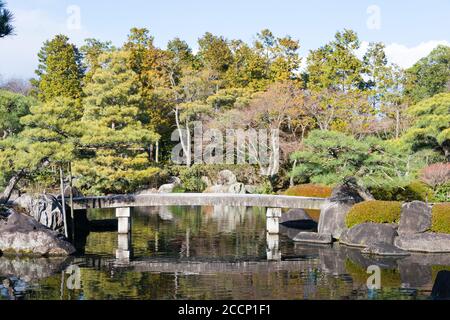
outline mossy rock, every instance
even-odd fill
[[[305,185],[300,185],[292,187],[285,191],[285,195],[292,196],[310,197],[321,198],[327,198],[331,197],[331,196],[333,189],[329,187],[321,185],[311,184],[303,184]]]
[[[443,233],[450,234],[450,203],[444,203],[440,204],[436,204],[434,207],[433,205],[432,214],[432,226],[431,231],[438,233]]]
[[[400,221],[402,204],[401,202],[389,201],[367,201],[354,205],[348,213],[346,219],[346,224],[348,228],[364,223],[397,223]]]

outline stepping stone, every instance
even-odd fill
[[[322,234],[311,232],[299,232],[296,237],[294,237],[293,241],[297,242],[310,243],[327,244],[331,244],[333,241],[331,234]]]

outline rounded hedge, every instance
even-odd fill
[[[367,201],[355,205],[351,209],[347,215],[346,220],[346,224],[348,228],[364,223],[397,223],[400,221],[402,204],[401,202],[391,201]]]
[[[319,198],[327,198],[331,197],[332,192],[332,188],[326,186],[313,184],[306,184],[302,185],[298,185],[290,188],[285,192],[285,195],[292,196],[312,197]]]
[[[444,203],[440,204],[437,204],[433,206],[432,213],[432,226],[431,231],[438,233],[445,233],[450,234],[450,203]]]

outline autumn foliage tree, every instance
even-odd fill
[[[429,185],[434,188],[449,182],[450,180],[450,163],[437,163],[423,169],[420,176],[422,180]]]

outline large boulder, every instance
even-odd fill
[[[243,183],[239,183],[235,175],[231,171],[227,170],[222,170],[224,171],[219,172],[217,179],[217,184],[208,186],[204,193],[220,193],[241,194],[247,194],[247,187]]]
[[[25,194],[20,197],[14,201],[14,204],[19,206],[27,211],[29,215],[35,219],[39,223],[53,230],[58,231],[62,231],[64,227],[64,218],[63,213],[62,206],[59,200],[55,197],[51,195],[46,194],[35,196]]]
[[[158,192],[161,193],[172,193],[176,187],[181,185],[181,180],[177,177],[172,177],[170,183],[162,185],[159,189]]]
[[[61,235],[57,232],[49,229],[41,224],[31,217],[15,212],[8,217],[7,221],[0,224],[0,250],[6,253],[19,254],[26,254],[38,256],[67,256],[75,253],[75,248]]]
[[[238,182],[235,174],[229,170],[223,170],[218,173],[217,182],[218,185],[232,185]]]
[[[332,193],[330,200],[332,202],[342,202],[354,204],[365,201],[375,200],[373,196],[363,187],[358,184],[356,178],[352,177],[347,177],[344,181],[344,183],[335,188]]]
[[[365,201],[374,200],[373,196],[364,188],[358,185],[356,179],[352,177],[349,177],[345,179],[343,184],[334,189],[328,203],[322,207],[318,228],[318,233],[331,234],[333,238],[339,240],[343,232],[347,231],[346,222],[345,224],[346,217],[352,206],[358,203]]]
[[[409,203],[403,204],[401,214],[398,233],[401,235],[403,234],[407,234],[422,233],[427,231],[431,228],[432,224],[432,207],[423,202],[416,201]]]
[[[244,184],[240,183],[234,183],[228,187],[228,193],[237,194],[246,194],[246,189]]]
[[[245,185],[245,190],[247,194],[257,194],[258,189],[257,188],[256,186],[252,185]]]
[[[395,245],[400,248],[404,250],[417,252],[440,253],[450,253],[450,234],[446,234],[426,232],[427,233],[407,234],[403,234],[395,239]]]
[[[370,245],[377,243],[395,244],[393,243],[398,234],[396,229],[397,225],[385,224],[368,223],[364,223],[353,227],[342,234],[340,241],[342,243],[349,246],[361,247],[365,248]]]
[[[331,234],[334,239],[340,239],[343,232],[347,230],[345,219],[353,204],[342,202],[329,202],[323,206],[321,212],[319,220],[318,228],[318,232],[322,234]]]

